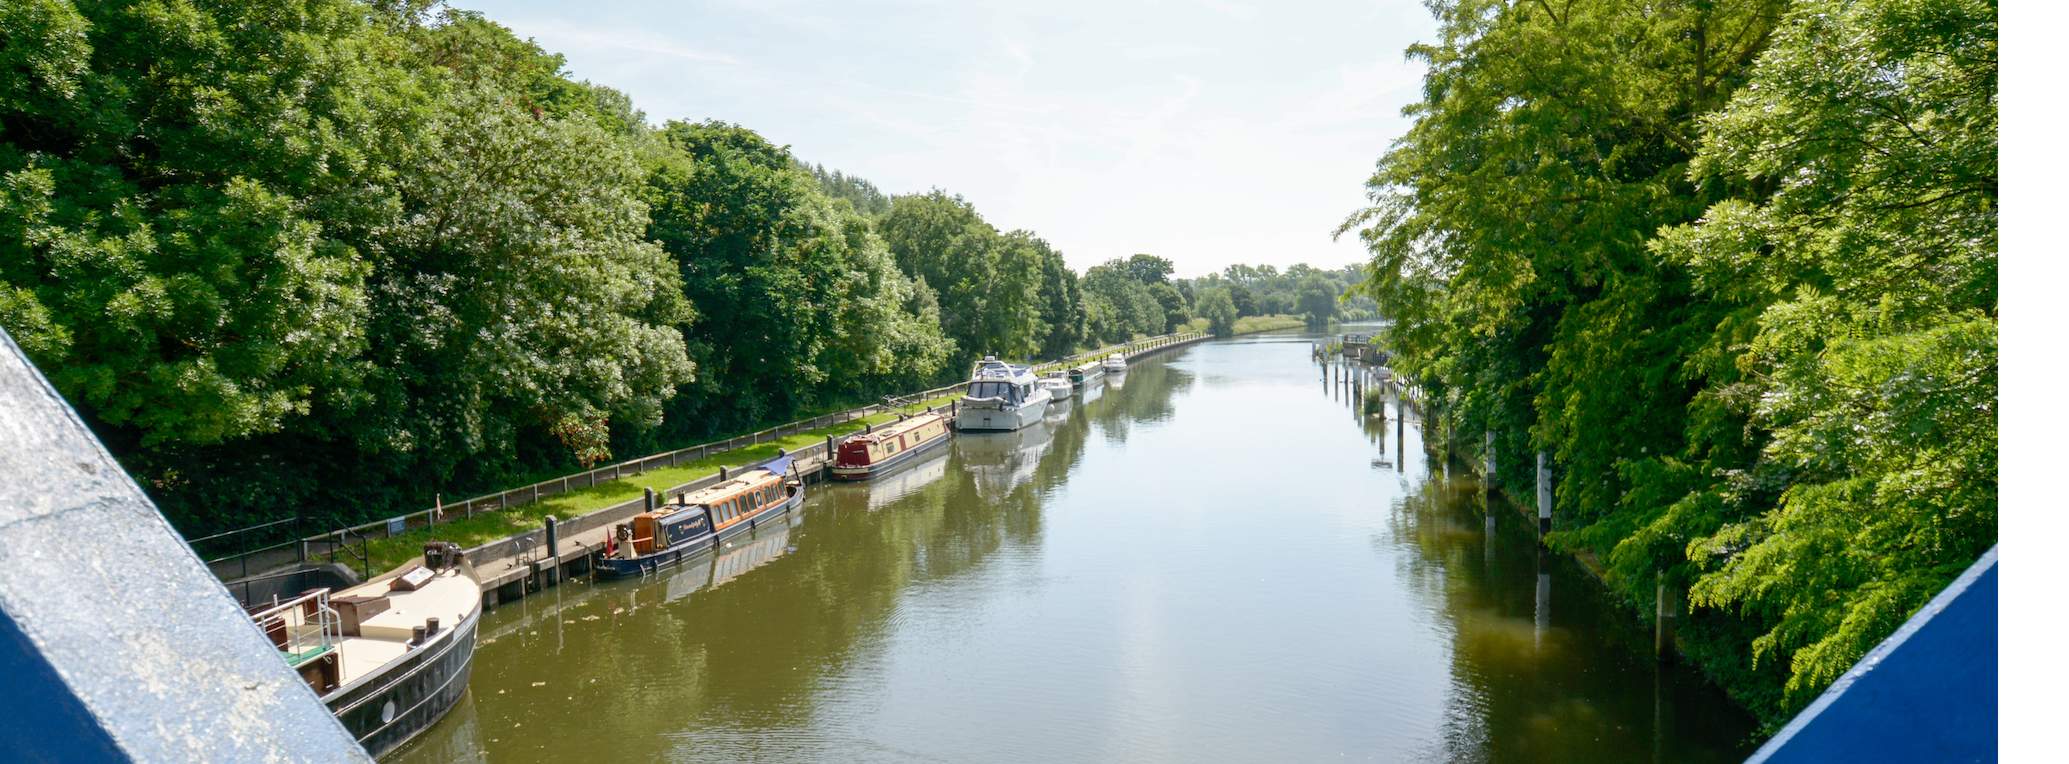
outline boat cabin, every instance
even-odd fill
[[[900,454],[920,447],[947,436],[948,428],[944,417],[932,412],[913,416],[873,429],[869,432],[852,436],[840,443],[835,462],[835,469],[860,468],[882,463]]]
[[[699,508],[678,504],[672,504],[661,508],[634,516],[631,524],[632,548],[635,555],[643,555],[668,549],[681,544],[692,542],[712,532],[706,514]]]
[[[764,508],[788,499],[788,493],[783,475],[764,469],[756,469],[743,472],[719,483],[684,495],[681,500],[686,506],[706,508],[714,531],[722,531],[757,514]]]
[[[1018,407],[1031,396],[1037,386],[1037,380],[1027,366],[1010,366],[1003,368],[988,368],[980,370],[966,388],[965,402],[996,402],[1003,408]]]

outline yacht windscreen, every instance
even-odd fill
[[[970,398],[996,398],[1010,400],[1015,398],[1012,393],[1013,387],[1010,383],[1001,381],[980,381],[971,384],[968,394]]]

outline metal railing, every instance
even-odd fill
[[[336,644],[339,636],[340,618],[328,604],[329,590],[317,590],[283,601],[275,600],[272,605],[252,613],[252,621],[274,643],[290,666],[297,666],[326,652]]]

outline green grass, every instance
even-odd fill
[[[896,413],[887,412],[844,423],[813,429],[748,447],[715,454],[693,462],[653,470],[551,496],[540,501],[443,521],[434,527],[420,528],[392,537],[370,539],[367,544],[370,570],[385,572],[419,557],[424,543],[433,540],[451,541],[467,548],[537,529],[549,515],[563,521],[643,496],[646,487],[660,491],[715,473],[720,466],[740,466],[773,458],[779,449],[794,450],[822,443],[827,436],[838,436],[859,431],[866,425],[895,420]],[[959,392],[908,405],[902,411],[915,412],[956,399]]]
[[[1238,335],[1252,333],[1305,327],[1305,321],[1301,317],[1286,315],[1273,315],[1271,316],[1250,316],[1239,318],[1234,325],[1234,333]]]
[[[1238,318],[1233,328],[1234,335],[1305,327],[1305,322],[1300,316],[1282,315],[1250,316]],[[1195,317],[1183,329],[1191,332],[1206,333],[1210,331],[1210,323],[1207,319]]]

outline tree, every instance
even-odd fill
[[[1360,290],[1392,319],[1383,336],[1398,369],[1424,385],[1439,432],[1492,433],[1500,453],[1552,452],[1560,473],[1553,545],[1603,554],[1610,584],[1645,611],[1658,581],[1688,589],[1696,609],[1683,632],[1702,668],[1771,724],[1787,717],[1995,540],[1994,416],[1995,140],[1994,4],[1969,0],[1813,2],[1672,2],[1637,8],[1601,1],[1552,6],[1476,0],[1436,5],[1439,39],[1410,51],[1430,66],[1414,124],[1367,183],[1373,204],[1348,221],[1374,256]],[[1527,474],[1501,476],[1512,495],[1530,496]]]
[[[987,353],[1010,357],[1031,355],[1039,349],[1038,318],[1042,267],[1039,254],[1030,247],[1014,245],[983,220],[967,201],[938,190],[926,194],[894,197],[890,211],[877,226],[902,270],[932,288],[939,299],[944,332],[955,341],[958,360],[966,361]]]
[[[1691,269],[1698,294],[1745,308],[1750,320],[1716,333],[1715,346],[1737,348],[1737,370],[1710,381],[1749,389],[1732,399],[1753,426],[1768,433],[1748,477],[1785,486],[1776,497],[1749,502],[1718,487],[1702,493],[1735,505],[1722,526],[1663,516],[1647,530],[1691,539],[1686,552],[1705,571],[1690,590],[1694,604],[1735,609],[1772,626],[1752,644],[1754,658],[1789,662],[1788,706],[1806,703],[1996,543],[1997,260],[1995,6],[1978,0],[1843,2],[1823,0],[1794,8],[1752,74],[1752,83],[1707,121],[1692,173],[1756,190],[1752,199],[1719,201],[1696,223],[1665,232],[1657,247],[1664,256]]]
[[[1327,279],[1316,273],[1310,272],[1300,278],[1297,295],[1297,308],[1310,328],[1325,328],[1336,317],[1338,288]]]
[[[1262,313],[1251,290],[1243,284],[1231,282],[1228,287],[1229,296],[1236,307],[1238,316],[1254,316]]]
[[[1224,287],[1202,289],[1195,307],[1198,315],[1208,319],[1210,331],[1217,336],[1225,337],[1233,335],[1236,321],[1239,317],[1228,288]]]
[[[1146,254],[1135,254],[1122,263],[1122,268],[1130,277],[1146,285],[1165,283],[1175,267],[1170,260]]]
[[[1081,281],[1087,312],[1087,328],[1093,339],[1104,342],[1122,342],[1136,337],[1162,333],[1167,319],[1163,308],[1149,287],[1129,274],[1125,261],[1116,259],[1088,270]]]
[[[1041,339],[1039,352],[1043,357],[1060,358],[1073,352],[1084,335],[1085,313],[1076,273],[1069,268],[1061,253],[1053,249],[1048,243],[1029,231],[1015,231],[1006,236],[1015,246],[1027,250],[1039,263],[1041,268],[1038,296],[1040,311],[1037,333]]]
[[[670,415],[684,436],[787,416],[823,396],[871,392],[891,381],[913,382],[933,374],[946,359],[947,347],[933,327],[903,309],[913,287],[889,260],[888,251],[857,212],[830,199],[787,151],[745,128],[720,122],[671,122],[658,134],[664,147],[648,178],[648,198],[653,210],[649,235],[673,256],[687,296],[702,312],[689,343],[703,371],[694,394],[677,400]]]
[[[1190,320],[1191,316],[1190,310],[1183,296],[1175,286],[1167,282],[1158,282],[1150,286],[1149,293],[1159,306],[1160,328],[1152,334],[1166,333]]]

